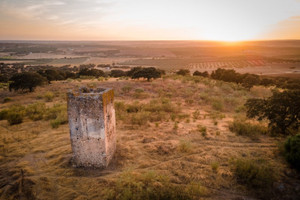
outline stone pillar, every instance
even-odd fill
[[[111,89],[100,88],[94,89],[86,88],[82,88],[77,91],[68,92],[68,114],[71,144],[73,152],[73,159],[76,165],[76,166],[91,167],[107,167],[113,157],[116,147],[116,134],[115,132],[116,128],[114,104],[114,91]]]

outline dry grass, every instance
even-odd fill
[[[252,97],[255,93],[244,90],[233,84],[222,83],[204,78],[184,77],[172,76],[150,82],[142,81],[109,79],[101,81],[84,79],[79,82],[75,81],[65,82],[54,82],[50,85],[38,88],[36,92],[28,94],[10,93],[5,93],[12,101],[0,105],[1,110],[8,108],[15,102],[22,101],[26,108],[39,101],[36,97],[50,91],[55,94],[55,98],[28,110],[33,119],[39,119],[39,109],[43,109],[44,104],[48,111],[43,114],[43,119],[34,121],[25,116],[23,123],[11,126],[4,120],[0,121],[0,199],[16,199],[20,198],[43,199],[133,199],[133,194],[137,200],[145,195],[156,195],[176,197],[178,190],[191,199],[205,198],[210,199],[235,199],[249,196],[249,192],[240,189],[240,184],[235,179],[230,162],[231,158],[263,159],[270,160],[275,168],[279,169],[280,176],[285,176],[283,172],[287,165],[274,154],[276,147],[276,139],[266,136],[261,137],[259,141],[254,141],[246,137],[241,137],[229,131],[228,125],[234,118],[236,108],[242,106],[247,97]],[[115,105],[117,117],[117,150],[114,160],[108,168],[103,170],[93,169],[73,168],[71,160],[72,153],[71,149],[68,124],[63,124],[54,129],[56,121],[50,124],[50,120],[64,118],[66,101],[64,94],[70,89],[74,89],[87,84],[104,87],[109,87],[115,90]],[[229,99],[223,101],[223,110],[213,108],[212,97],[223,100],[225,95]],[[145,187],[149,185],[149,191],[145,192]],[[243,115],[245,111],[241,110],[238,114]],[[187,98],[194,102],[186,102]],[[295,181],[292,177],[288,181]],[[147,96],[138,96],[142,93]]]

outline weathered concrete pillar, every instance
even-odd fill
[[[112,89],[96,88],[98,89],[82,88],[77,91],[68,92],[68,113],[71,144],[73,152],[73,158],[76,166],[93,167],[107,167],[113,157],[116,147],[116,134],[115,132],[116,128],[114,104],[113,105],[114,97],[114,92]]]

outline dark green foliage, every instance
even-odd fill
[[[295,168],[299,171],[300,171],[300,133],[296,134],[298,135],[288,137],[286,141],[285,142],[284,147],[286,160]]]
[[[291,134],[295,133],[298,129],[300,125],[300,90],[294,90],[292,91],[288,91],[278,92],[274,91],[272,96],[267,99],[248,99],[245,105],[247,112],[247,117],[252,118],[258,117],[258,120],[267,119],[269,120],[269,126],[273,131],[274,133]]]
[[[13,100],[9,97],[5,97],[3,101],[3,103],[7,103],[12,101]]]
[[[190,71],[187,69],[181,69],[175,73],[178,75],[180,75],[185,76],[190,75]]]
[[[131,78],[136,79],[141,78],[145,78],[149,81],[152,77],[153,79],[160,78],[161,76],[161,71],[156,69],[157,68],[151,67],[147,67],[149,68],[142,68],[136,71],[135,71],[131,77]]]
[[[0,82],[5,83],[9,81],[7,80],[9,80],[7,75],[1,74],[0,75]]]
[[[263,78],[262,80],[261,78],[260,84],[266,86],[274,85],[274,83],[273,79],[267,78]]]
[[[273,184],[276,180],[277,179],[275,175],[274,170],[266,161],[260,160],[244,160],[240,159],[235,161],[234,166],[234,173],[236,177],[238,182],[245,185],[250,188],[263,190],[272,188]]]
[[[242,76],[242,81],[241,79],[242,85],[243,87],[248,88],[249,88],[249,89],[255,85],[259,85],[260,83],[260,77],[258,75],[252,74],[245,74],[243,75]]]
[[[78,76],[93,76],[98,78],[99,77],[104,77],[106,76],[104,72],[102,70],[92,69],[84,68],[80,70],[78,74],[80,75]]]
[[[207,71],[203,72],[195,71],[193,74],[193,76],[200,76],[205,77],[209,77],[209,75]]]
[[[23,115],[19,113],[15,112],[9,112],[6,117],[9,124],[9,125],[13,125],[22,123],[23,121]]]
[[[0,120],[5,120],[7,117],[8,110],[6,109],[2,110],[0,112]]]
[[[121,77],[126,76],[126,73],[122,70],[111,70],[110,75],[112,77]]]
[[[11,79],[10,78],[11,83],[9,84],[9,88],[10,92],[12,90],[18,91],[19,90],[25,91],[28,90],[29,92],[33,92],[36,87],[41,85],[45,82],[45,78],[43,78],[40,74],[36,73],[28,72],[23,72],[25,73],[20,73],[13,75]]]
[[[65,72],[61,70],[48,69],[46,70],[39,70],[38,73],[43,76],[47,78],[48,82],[50,83],[51,81],[64,80],[66,79],[66,74]]]
[[[227,82],[231,82],[243,84],[241,85],[249,89],[255,85],[259,85],[261,81],[259,76],[254,74],[242,74],[238,73],[234,70],[232,69],[228,69],[230,70],[224,69],[218,68],[218,69],[212,72],[211,76],[213,79],[220,80]]]
[[[142,69],[142,67],[136,67],[132,68],[128,71],[127,71],[126,75],[127,73],[127,76],[132,77],[134,73],[135,73]]]
[[[232,69],[228,70],[219,68],[218,69],[212,72],[211,77],[212,78],[218,80],[222,80],[226,82],[230,82],[241,83],[242,80],[241,75],[234,70]]]

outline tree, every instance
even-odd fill
[[[122,70],[111,70],[110,75],[112,77],[121,77],[126,76],[126,73]]]
[[[84,68],[80,70],[79,73],[80,76],[93,76],[97,77],[97,78],[101,76],[104,77],[106,76],[104,72],[102,70],[92,69]]]
[[[132,68],[128,71],[127,71],[126,75],[127,73],[127,76],[131,77],[134,76],[132,75],[143,68],[141,67],[136,67]]]
[[[195,71],[193,74],[193,76],[200,76],[205,77],[209,77],[209,73],[207,71],[203,72]]]
[[[242,85],[242,86],[249,89],[253,87],[255,85],[259,85],[260,83],[260,77],[258,75],[252,74],[248,74],[248,73],[244,75],[243,74]]]
[[[161,76],[161,71],[160,71],[153,67],[149,67],[147,68],[142,68],[134,73],[132,76],[133,79],[144,78],[146,78],[149,82],[151,78],[160,78]]]
[[[190,75],[190,71],[187,69],[181,69],[175,73],[178,75],[182,75],[183,76]]]
[[[300,90],[287,90],[289,91],[278,92],[274,91],[272,96],[267,99],[248,99],[245,105],[247,112],[247,117],[252,118],[258,118],[258,120],[267,119],[269,120],[269,126],[273,132],[279,132],[283,134],[293,134],[299,129],[300,125]]]
[[[19,90],[25,91],[23,90],[29,90],[29,92],[33,92],[36,87],[41,85],[46,81],[44,77],[37,73],[27,72],[22,72],[24,73],[19,73],[12,76],[10,80],[12,82],[9,84],[9,88],[10,92],[12,90],[18,91]]]
[[[43,70],[39,70],[38,73],[43,76],[47,78],[49,84],[50,83],[52,82],[50,81],[63,80],[65,79],[65,73],[62,71],[60,70],[48,69],[44,71]]]

